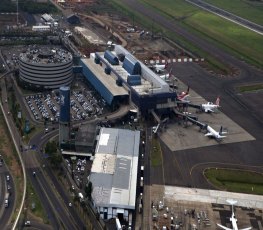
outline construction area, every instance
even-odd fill
[[[106,44],[110,41],[113,44],[120,44],[128,50],[139,59],[142,61],[149,60],[156,60],[178,58],[186,58],[191,57],[184,50],[162,36],[162,34],[153,26],[151,31],[147,31],[141,26],[130,21],[127,16],[119,14],[104,2],[94,0],[80,3],[70,2],[70,9],[75,12],[77,16],[81,18],[81,24],[77,27],[84,27],[96,33]],[[90,52],[89,47],[81,50],[87,57],[92,50]],[[64,8],[68,15],[69,13],[69,8]],[[71,30],[74,30],[73,25]]]

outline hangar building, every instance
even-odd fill
[[[168,109],[176,106],[176,93],[172,91],[167,83],[120,45],[116,45],[113,51],[106,50],[104,53],[98,52],[91,54],[89,59],[85,58],[80,60],[80,64],[83,69],[83,73],[87,79],[102,96],[109,105],[121,103],[130,101],[141,113],[145,113],[151,110],[160,109]]]
[[[95,208],[96,208],[102,219],[108,219],[117,217],[121,220],[125,220],[131,223],[132,221],[132,216],[135,210],[137,177],[138,161],[140,137],[140,131],[134,131],[121,129],[107,128],[101,128],[100,133],[95,152],[95,156],[91,170],[90,179],[93,188],[92,193],[92,200]]]

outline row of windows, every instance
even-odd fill
[[[33,78],[23,75],[20,74],[20,79],[36,84],[56,84],[61,82],[62,81],[71,81],[72,79],[72,75],[69,75],[62,78],[61,77],[59,78],[54,79],[46,78]]]
[[[73,79],[68,79],[55,82],[44,82],[40,81],[36,83],[36,82],[28,80],[25,80],[21,78],[21,79],[25,84],[26,85],[33,85],[37,87],[38,86],[44,86],[44,88],[59,88],[61,86],[65,86],[70,85],[70,84],[72,80]]]
[[[69,69],[64,72],[62,72],[54,74],[46,74],[42,72],[40,73],[34,73],[20,69],[20,75],[25,77],[28,76],[29,78],[38,80],[39,79],[47,78],[47,80],[49,80],[63,78],[71,76],[73,71],[71,70],[73,69]]]

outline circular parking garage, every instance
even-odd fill
[[[30,48],[24,52],[19,55],[19,78],[21,85],[27,88],[38,90],[54,89],[58,88],[62,86],[69,86],[72,81],[73,73],[73,59],[72,54],[67,51],[60,48]]]

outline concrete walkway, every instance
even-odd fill
[[[263,196],[239,193],[227,192],[223,191],[211,190],[199,189],[191,188],[187,188],[171,186],[165,186],[165,198],[170,199],[172,199],[176,201],[192,201],[209,203],[224,204],[229,204],[225,201],[228,199],[232,199],[238,201],[237,205],[243,207],[261,209],[263,209]]]

